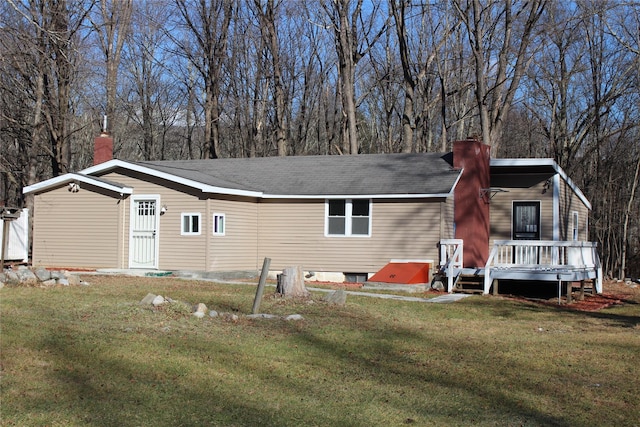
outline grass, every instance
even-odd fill
[[[0,426],[388,426],[399,425],[468,426],[640,426],[640,377],[637,372],[640,359],[640,299],[593,313],[571,311],[527,302],[494,297],[473,296],[453,304],[430,304],[349,296],[345,306],[328,306],[317,294],[312,303],[273,298],[268,287],[260,311],[279,315],[302,314],[304,321],[243,318],[251,309],[256,287],[171,279],[87,276],[90,286],[47,288],[6,287],[0,291]],[[203,302],[211,309],[240,315],[236,322],[221,317],[197,319],[178,306],[152,309],[137,304],[149,292],[192,303]]]

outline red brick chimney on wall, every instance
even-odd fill
[[[463,169],[462,175],[454,191],[454,206],[455,238],[464,240],[464,267],[485,267],[489,252],[490,214],[488,199],[482,189],[488,191],[490,184],[490,147],[475,139],[462,140],[453,143],[453,158],[454,168]]]

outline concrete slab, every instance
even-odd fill
[[[458,301],[467,297],[472,296],[469,294],[447,294],[437,297],[433,298],[428,302],[437,303],[450,303]]]

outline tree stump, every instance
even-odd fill
[[[301,297],[306,298],[310,296],[310,295],[305,286],[303,271],[301,266],[289,267],[284,269],[282,273],[278,277],[278,281],[277,292],[286,297]]]

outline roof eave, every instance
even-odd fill
[[[452,191],[447,193],[432,193],[398,194],[326,194],[304,195],[274,194],[263,194],[261,198],[266,199],[306,199],[310,200],[327,199],[413,199],[436,198],[446,198],[451,196],[453,193]]]
[[[235,189],[213,186],[164,172],[145,166],[116,159],[82,170],[82,173],[91,175],[121,168],[133,171],[163,179],[202,191],[204,193],[208,193],[237,196],[256,197],[261,197],[263,193],[256,191]]]
[[[565,172],[557,163],[554,159],[548,158],[535,158],[533,159],[491,159],[490,166],[505,167],[547,166],[552,167],[555,172],[561,176],[578,197],[585,205],[589,210],[593,209],[591,204],[584,194]]]
[[[125,186],[121,186],[109,183],[96,179],[93,177],[78,173],[66,173],[68,174],[61,175],[23,188],[23,194],[28,194],[43,191],[71,182],[80,182],[88,184],[110,191],[121,194],[133,194],[133,188]]]

